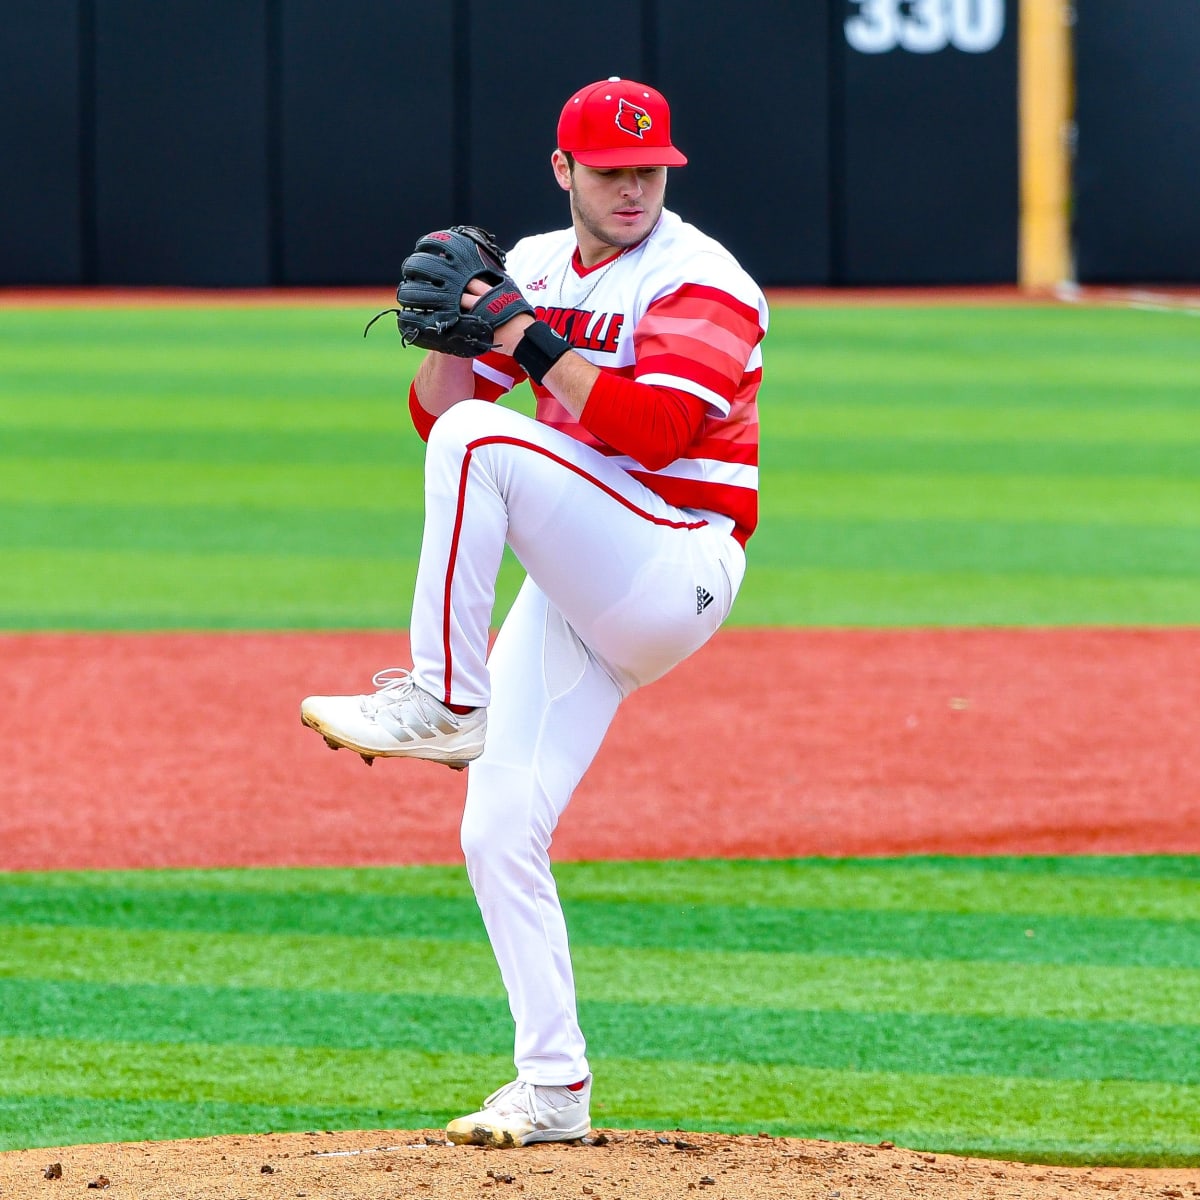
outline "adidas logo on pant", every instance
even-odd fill
[[[696,611],[698,615],[702,613],[707,606],[712,603],[714,598],[711,593],[701,586],[696,586]]]

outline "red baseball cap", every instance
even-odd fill
[[[672,145],[670,135],[670,109],[662,94],[647,85],[614,77],[582,87],[569,99],[562,110],[557,129],[558,149],[569,152],[583,165],[599,168],[645,166],[683,166],[688,159]]]

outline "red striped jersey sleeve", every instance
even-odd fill
[[[650,305],[633,333],[637,381],[689,391],[722,412],[727,413],[743,380],[752,353],[763,336],[756,309],[719,288],[697,284],[686,284]]]
[[[473,398],[494,401],[504,395],[525,378],[524,374],[512,358],[496,351],[491,351],[474,360],[473,364],[474,376],[474,389]]]

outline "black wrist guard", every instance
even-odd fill
[[[528,326],[513,353],[514,360],[536,384],[542,384],[546,374],[560,358],[570,350],[570,344],[543,321],[537,320]]]

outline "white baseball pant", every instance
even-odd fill
[[[410,628],[414,674],[420,686],[451,703],[489,706],[486,750],[470,767],[461,839],[469,877],[506,987],[516,1028],[515,1059],[519,1078],[540,1085],[562,1085],[584,1079],[589,1070],[579,1023],[566,929],[548,854],[555,826],[606,734],[621,699],[660,676],[704,644],[727,617],[745,571],[745,557],[727,518],[675,508],[600,453],[557,430],[496,404],[466,399],[436,421],[427,445],[425,525]],[[488,658],[487,647],[497,576],[506,540],[528,575]]]

